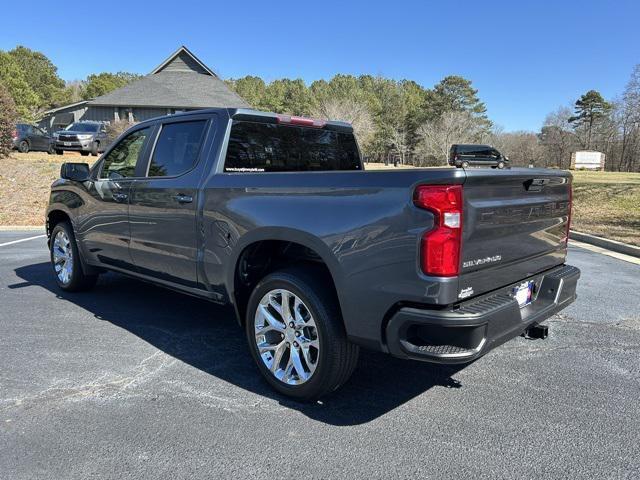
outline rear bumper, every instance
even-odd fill
[[[393,356],[440,363],[464,363],[472,361],[499,345],[524,332],[528,326],[544,321],[576,300],[576,288],[580,273],[578,268],[568,265],[564,265],[521,281],[534,280],[535,286],[532,302],[521,309],[512,294],[513,287],[522,283],[516,283],[454,306],[443,309],[402,308],[393,315],[386,327],[386,337],[388,349]]]

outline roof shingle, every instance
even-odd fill
[[[227,87],[223,81],[212,75],[183,71],[161,71],[157,73],[148,75],[125,86],[89,101],[89,105],[101,106],[156,107],[187,108],[229,107],[246,107],[250,106],[241,97]]]

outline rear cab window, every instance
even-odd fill
[[[316,128],[292,125],[247,121],[233,121],[231,128],[224,167],[224,172],[296,172],[319,171],[350,171],[362,169],[359,151],[353,133],[340,132],[323,128]]]

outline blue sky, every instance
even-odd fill
[[[307,82],[341,73],[381,75],[397,79],[409,78],[429,88],[446,75],[457,74],[472,80],[487,108],[490,118],[507,130],[538,129],[548,112],[572,102],[586,90],[597,89],[608,99],[620,94],[635,64],[640,63],[640,0],[593,1],[403,1],[367,2],[329,1],[175,1],[158,0],[148,5],[137,0],[69,3],[30,0],[26,22],[4,22],[0,34],[0,49],[7,50],[19,43],[47,54],[58,67],[60,76],[70,81],[102,70],[147,73],[183,43],[224,78],[254,74],[269,80],[282,77],[302,78]]]

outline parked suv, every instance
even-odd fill
[[[477,144],[455,144],[451,146],[449,157],[449,164],[458,167],[466,168],[472,165],[483,166],[489,166],[501,169],[505,167],[508,162],[508,158],[504,156],[497,150],[489,145]]]
[[[55,152],[60,155],[65,151],[78,151],[84,156],[91,154],[95,156],[105,151],[108,141],[105,123],[99,122],[83,121],[85,122],[75,122],[64,129],[53,134],[55,141]]]
[[[43,130],[35,126],[27,124],[17,124],[12,134],[13,144],[13,148],[22,153],[26,153],[30,151],[45,151],[52,154],[54,149],[53,144],[53,139]]]

